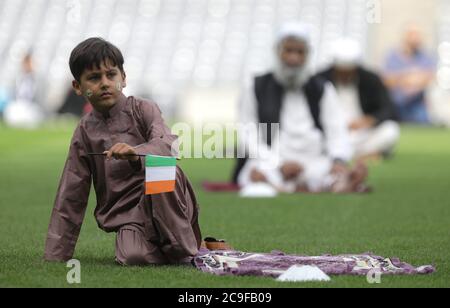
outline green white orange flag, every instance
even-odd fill
[[[171,192],[175,190],[176,171],[176,157],[162,156],[150,155],[146,155],[146,173],[145,194],[147,195],[158,194],[162,193]]]

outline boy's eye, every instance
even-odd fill
[[[87,80],[94,80],[98,79],[98,76],[91,76],[87,78],[89,79]]]

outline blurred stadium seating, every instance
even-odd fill
[[[438,31],[439,41],[442,42],[450,42],[450,1],[442,0],[440,2],[439,9],[440,15],[439,13],[438,27]]]
[[[0,85],[11,87],[20,68],[20,60],[32,48],[39,76],[45,76],[47,83],[47,107],[54,110],[62,102],[71,78],[68,66],[69,51],[80,41],[90,36],[101,36],[115,43],[124,53],[130,93],[154,96],[165,110],[172,110],[175,98],[185,89],[194,87],[205,88],[220,86],[236,87],[246,78],[269,67],[272,62],[272,45],[275,31],[280,24],[286,21],[301,20],[312,25],[314,48],[313,65],[317,67],[325,64],[329,60],[330,41],[343,35],[351,36],[366,46],[368,26],[366,19],[366,0],[119,0],[0,0]]]

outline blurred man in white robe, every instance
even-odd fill
[[[41,105],[42,101],[42,85],[40,80],[35,71],[33,59],[31,52],[22,59],[22,70],[17,78],[14,91],[14,99],[5,107],[4,114],[5,123],[9,126],[19,128],[37,128],[44,120],[44,110]]]
[[[349,163],[354,155],[345,117],[334,86],[328,81],[310,75],[308,60],[311,53],[310,29],[305,25],[297,23],[285,24],[280,30],[275,45],[276,64],[272,72],[256,77],[243,93],[241,100],[240,117],[240,124],[252,124],[267,123],[270,128],[272,124],[279,124],[279,130],[273,129],[256,136],[247,130],[240,130],[239,135],[239,146],[246,149],[245,158],[239,158],[233,178],[241,186],[243,191],[251,191],[250,187],[263,184],[269,186],[278,192],[358,192],[366,189],[364,182],[367,176],[367,169],[362,163],[351,169]]]

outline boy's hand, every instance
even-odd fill
[[[111,158],[127,160],[135,161],[139,160],[139,157],[133,147],[125,143],[118,143],[113,146],[107,151],[104,152],[105,155],[106,153],[107,159],[111,159]]]

